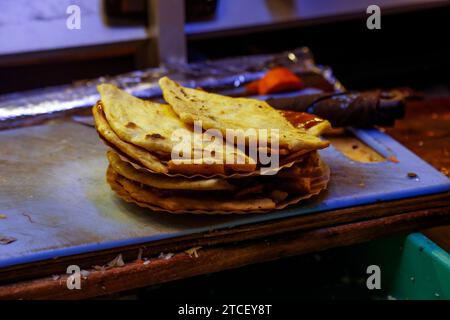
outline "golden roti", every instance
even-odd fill
[[[94,119],[99,136],[113,149],[107,152],[109,164],[106,175],[108,183],[118,196],[124,200],[153,210],[179,214],[186,213],[224,214],[235,213],[261,213],[283,208],[318,194],[328,186],[329,169],[321,160],[317,150],[329,145],[316,136],[330,125],[325,121],[313,130],[304,126],[297,127],[281,114],[266,103],[252,99],[226,97],[180,86],[168,78],[162,78],[159,82],[168,105],[141,100],[126,93],[111,85],[98,86],[102,98],[93,109]],[[273,155],[279,157],[279,165],[275,168],[265,168]],[[232,140],[227,141],[228,129],[234,130]],[[261,151],[256,159],[255,150]],[[230,159],[243,161],[230,163]],[[271,142],[274,137],[280,139]]]
[[[193,124],[197,121],[201,121],[202,125],[205,129],[216,129],[221,131],[225,137],[228,129],[246,130],[250,128],[255,129],[267,129],[267,140],[270,142],[272,137],[270,129],[279,129],[279,143],[280,147],[286,147],[292,152],[303,150],[314,150],[327,147],[330,144],[313,135],[309,134],[304,130],[295,127],[278,112],[265,102],[260,100],[245,98],[235,98],[206,92],[201,90],[186,88],[171,80],[167,77],[162,77],[159,82],[165,100],[171,105],[182,121],[189,124]]]
[[[190,179],[198,178],[207,179],[213,178],[236,179],[261,176],[261,172],[258,170],[250,172],[229,172],[221,171],[217,168],[211,172],[209,171],[210,166],[200,169],[200,165],[192,171],[192,165],[188,164],[182,171],[183,165],[180,164],[163,174],[168,177],[180,177]],[[273,176],[284,170],[292,167],[302,162],[304,158],[309,157],[310,154],[316,152],[314,151],[300,155],[295,158],[285,163],[280,164],[280,166],[271,170],[272,171],[266,170],[266,172]],[[134,169],[150,173],[156,173],[141,164],[137,161],[126,155],[118,149],[107,143],[119,156],[121,160],[131,165]],[[171,166],[170,162],[161,161],[164,165]]]
[[[178,165],[174,164],[171,160],[168,163],[170,168],[167,167],[167,162],[160,159],[155,155],[144,149],[122,140],[118,136],[111,128],[104,115],[103,110],[102,103],[97,103],[92,110],[96,128],[100,136],[105,143],[123,155],[127,156],[127,160],[137,165],[141,165],[152,172],[168,174],[170,172],[174,174],[184,173],[181,175],[186,177],[193,176],[200,176],[200,177],[220,175],[232,175],[233,173],[225,174],[225,167],[222,163],[213,166],[201,163],[199,164],[190,163]],[[256,164],[247,163],[242,164],[233,164],[229,165],[229,169],[235,169],[236,172],[254,172]]]
[[[121,140],[128,142],[153,152],[157,152],[170,154],[173,148],[174,144],[171,138],[173,132],[178,129],[182,128],[189,129],[178,117],[172,110],[170,106],[140,99],[125,92],[110,84],[102,84],[97,87],[100,94],[104,112],[106,119],[111,127]]]
[[[136,169],[129,163],[122,160],[118,154],[111,150],[107,152],[108,160],[112,168],[119,174],[130,180],[141,183],[145,185],[160,189],[181,190],[231,190],[235,188],[225,180],[220,178],[200,179],[188,179],[180,177],[170,177],[163,175],[154,174],[143,171],[140,171]]]
[[[114,186],[113,188],[116,192],[120,185],[121,189],[117,194],[129,202],[131,200],[139,205],[144,204],[151,207],[155,210],[161,209],[175,212],[195,210],[210,211],[213,207],[213,210],[226,211],[232,211],[270,210],[275,208],[275,204],[270,198],[260,198],[244,200],[240,199],[236,200],[222,199],[211,199],[177,196],[164,197],[150,189],[142,188],[137,184],[119,175],[110,167],[107,172],[108,182]],[[128,197],[122,197],[125,192]]]
[[[98,103],[92,108],[96,128],[101,137],[126,155],[133,159],[137,161],[145,167],[155,172],[162,173],[167,173],[168,171],[167,167],[154,155],[143,149],[132,144],[122,141],[117,135],[110,127],[103,113],[102,105]]]
[[[227,214],[234,213],[238,214],[261,213],[267,212],[276,209],[282,209],[288,206],[316,195],[326,188],[329,180],[329,168],[324,164],[323,175],[311,180],[311,191],[307,194],[303,194],[291,195],[276,204],[272,199],[267,198],[248,200],[235,200],[215,201],[207,200],[207,206],[201,204],[205,200],[188,198],[190,203],[184,202],[185,198],[163,198],[147,190],[141,188],[136,184],[119,175],[110,167],[107,169],[107,181],[111,187],[121,199],[155,211],[167,212],[174,214],[192,213],[193,214]],[[122,184],[127,185],[127,189]]]
[[[180,143],[177,138],[177,134],[181,137],[190,136],[185,146],[191,155],[198,146],[202,155],[211,144],[209,142],[215,138],[199,132],[194,132],[190,126],[181,121],[170,105],[143,100],[133,96],[109,84],[100,84],[98,88],[105,117],[109,125],[121,140],[143,148],[166,159],[170,159],[172,153]],[[221,137],[219,150],[214,150],[216,155],[215,159],[208,158],[200,159],[204,162],[191,163],[190,171],[195,172],[196,170],[212,172],[217,169],[221,174],[225,167],[235,171],[249,172],[256,170],[256,162],[234,146],[226,148]],[[243,159],[242,163],[235,161],[229,164],[224,159]],[[171,159],[171,168],[175,169],[178,163]],[[211,161],[216,161],[212,167],[206,168]],[[188,165],[188,161],[183,161],[183,170]],[[193,141],[197,141],[200,145],[194,146]]]

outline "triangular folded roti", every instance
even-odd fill
[[[204,129],[218,129],[225,136],[228,129],[240,129],[245,131],[250,128],[257,130],[260,129],[268,129],[267,135],[269,143],[271,140],[271,129],[278,129],[279,143],[280,147],[286,147],[292,152],[303,150],[314,150],[327,147],[329,143],[294,126],[277,111],[264,101],[246,98],[235,98],[184,87],[173,81],[167,77],[163,77],[159,81],[165,101],[170,104],[175,112],[183,122],[192,124],[200,120]]]
[[[129,143],[121,140],[117,134],[113,131],[106,120],[101,103],[97,103],[92,109],[96,129],[101,138],[110,146],[143,165],[145,167],[155,172],[162,173],[168,173],[168,168],[155,156],[144,149]]]
[[[101,96],[101,100],[106,118],[111,127],[118,136],[123,140],[153,152],[170,154],[174,145],[171,137],[174,131],[182,128],[189,129],[177,116],[169,105],[143,100],[133,96],[125,92],[110,84],[101,84],[97,88]]]
[[[170,105],[147,101],[133,96],[109,84],[102,84],[97,87],[101,97],[101,105],[107,122],[116,135],[123,141],[142,148],[165,159],[170,159],[172,153],[180,143],[175,137],[178,132],[178,137],[182,136],[191,135],[191,141],[199,141],[205,145],[200,145],[201,152],[207,148],[209,144],[205,140],[205,136],[201,132],[194,132],[191,126],[181,121]],[[219,161],[215,165],[229,168],[236,171],[250,172],[256,170],[256,162],[239,149],[233,146],[227,148],[223,142],[221,148],[214,159]],[[187,165],[194,173],[202,163],[201,161]],[[226,159],[241,159],[241,162],[235,163],[226,163]],[[191,154],[194,154],[194,143],[188,145]],[[186,168],[186,162],[182,163]],[[203,163],[203,167],[208,166]]]

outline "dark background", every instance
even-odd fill
[[[366,14],[346,20],[323,23],[310,22],[306,25],[296,26],[283,25],[276,30],[260,30],[256,32],[230,36],[222,36],[212,39],[188,38],[189,61],[195,61],[240,55],[277,52],[303,46],[311,47],[318,63],[331,66],[337,76],[348,89],[364,89],[378,87],[410,86],[418,90],[439,84],[449,84],[448,76],[450,69],[450,44],[448,40],[450,15],[450,6],[437,8],[415,10],[399,13],[386,13],[381,15],[381,30],[369,30],[366,26]],[[36,59],[26,64],[0,64],[0,93],[10,92],[66,83],[76,80],[93,78],[107,74],[112,75],[136,69],[133,46],[108,49],[108,56],[89,54],[89,50],[74,54],[66,59]]]
[[[440,82],[449,83],[448,76],[450,69],[450,42],[448,38],[450,30],[450,7],[446,7],[393,14],[381,14],[381,30],[369,30],[366,26],[367,14],[348,21],[339,21],[326,24],[310,25],[276,31],[265,31],[247,36],[223,38],[206,41],[192,41],[190,47],[191,58],[218,58],[230,55],[240,55],[253,53],[277,52],[307,45],[313,52],[318,63],[331,66],[337,76],[347,88],[358,89],[377,87],[408,86],[421,87]]]

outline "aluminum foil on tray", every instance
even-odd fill
[[[65,85],[8,94],[0,96],[0,128],[9,128],[50,118],[92,106],[100,99],[95,86],[101,83],[111,83],[128,92],[141,98],[157,98],[161,96],[161,91],[158,85],[159,78],[166,75],[186,86],[204,88],[209,91],[227,94],[237,94],[244,90],[244,84],[262,77],[268,69],[277,66],[284,66],[296,73],[310,73],[320,75],[336,91],[343,91],[343,87],[333,75],[331,69],[316,64],[312,54],[308,48],[304,47],[289,51],[275,54],[245,56],[198,63],[170,65],[127,73],[112,77],[106,76],[91,80],[79,81],[70,85]]]

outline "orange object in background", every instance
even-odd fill
[[[288,69],[283,67],[277,67],[268,71],[262,79],[251,82],[246,85],[246,89],[249,94],[256,94],[263,95],[280,92],[297,90],[302,89],[304,85],[301,79],[296,75]]]
[[[258,94],[259,90],[259,84],[260,80],[254,80],[256,81],[249,82],[249,83],[245,85],[246,91],[248,94],[255,95],[253,94]]]

